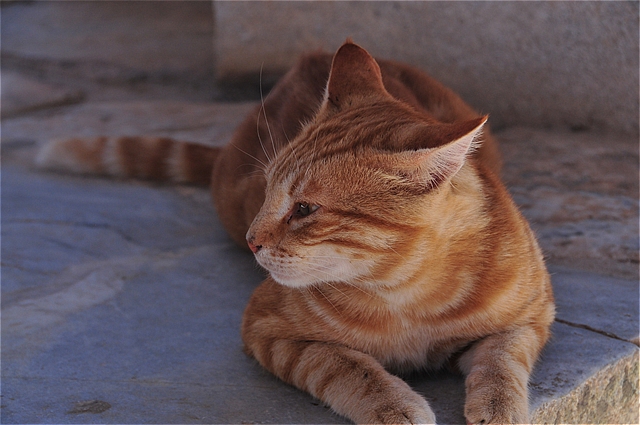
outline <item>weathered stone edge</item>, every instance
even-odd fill
[[[616,362],[605,367],[566,395],[562,397],[543,403],[531,413],[532,424],[582,423],[640,424],[639,377],[640,350],[636,349],[632,354],[623,358]]]

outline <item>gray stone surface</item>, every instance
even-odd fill
[[[577,327],[556,323],[552,329],[552,337],[535,369],[530,381],[531,419],[536,423],[637,423],[640,406],[638,398],[638,347],[630,343],[620,341]],[[622,383],[627,382],[627,388],[616,388],[620,393],[605,389],[610,381]],[[587,308],[589,300],[582,298],[573,301]],[[584,393],[593,392],[594,398],[583,398]],[[583,400],[582,404],[576,408],[574,400]],[[620,418],[633,419],[629,422],[619,421]],[[563,419],[548,421],[555,416]],[[558,286],[554,280],[554,289]],[[604,382],[604,388],[598,387]]]
[[[1,3],[2,71],[14,70],[35,79],[84,92],[89,100],[138,99],[183,99],[207,101],[217,96],[213,76],[214,61],[212,37],[214,33],[212,7],[210,3],[199,1],[170,0],[166,1],[93,1],[23,2]]]
[[[577,128],[605,129],[638,134],[638,2],[632,2],[366,2],[216,2],[216,68],[220,78],[235,78],[262,73],[264,77],[284,72],[300,53],[317,48],[333,51],[349,36],[379,57],[393,58],[419,66],[452,88],[479,110],[491,114],[493,122],[501,126],[571,126]]]
[[[640,297],[638,280],[629,280],[600,275],[554,266],[550,268],[554,285],[554,290],[557,300],[557,320],[563,323],[602,333],[609,337],[631,342],[640,345],[639,301]],[[575,302],[582,299],[586,302]]]
[[[152,72],[161,71],[166,73],[207,72],[213,65],[212,45],[213,25],[212,5],[201,1],[157,1],[117,2],[111,1],[89,2],[45,2],[41,4],[25,3],[2,7],[2,49],[4,54],[18,54],[24,57],[66,61],[99,62]]]
[[[617,133],[554,131],[517,127],[498,132],[505,163],[503,174],[506,183],[517,202],[537,233],[548,260],[555,264],[638,280],[639,221],[638,216],[638,148],[638,138]]]
[[[553,400],[541,404],[532,414],[532,423],[556,424],[563,423],[580,423],[639,424],[638,387],[638,353],[636,349],[635,352],[615,363],[604,367],[568,394]],[[609,407],[616,406],[615,410]]]
[[[70,90],[42,83],[14,72],[3,72],[0,80],[2,99],[0,114],[2,118],[14,116],[24,112],[56,106],[79,102],[83,96],[82,92],[74,90]]]
[[[218,223],[206,190],[46,174],[27,170],[22,161],[33,154],[33,147],[16,144],[3,151],[2,178],[2,394],[2,423],[346,423],[314,399],[276,380],[243,354],[238,330],[245,302],[262,277],[250,255],[234,246]],[[531,380],[533,413],[580,389],[584,382],[610,364],[614,367],[637,353],[637,346],[590,330],[559,323],[554,326],[554,336]],[[461,376],[442,373],[408,377],[410,383],[430,401],[441,423],[463,423],[462,411],[464,387]],[[554,280],[559,300],[560,316],[574,317],[564,305],[590,307],[591,295],[577,296],[562,289],[572,279]],[[598,418],[615,418],[621,405],[610,405]],[[98,413],[74,413],[82,403],[90,402]],[[616,374],[620,378],[634,384],[634,375]],[[594,286],[601,280],[590,274]]]
[[[133,101],[129,102],[96,102],[86,103],[50,113],[44,112],[37,115],[19,117],[3,122],[3,141],[9,143],[33,142],[44,143],[51,139],[78,136],[111,135],[115,136],[140,134],[173,137],[179,140],[184,140],[206,144],[223,145],[227,143],[237,125],[256,104],[251,102],[227,104],[215,103],[202,103],[178,101]]]

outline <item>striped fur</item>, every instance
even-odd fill
[[[435,423],[435,417],[426,400],[393,374],[454,365],[467,375],[465,413],[468,423],[524,423],[528,420],[527,380],[538,355],[548,338],[555,307],[548,274],[534,235],[500,181],[500,155],[485,118],[471,109],[456,94],[418,70],[396,62],[373,59],[366,51],[348,41],[333,57],[318,52],[303,57],[238,128],[230,144],[218,150],[156,137],[68,139],[44,146],[36,159],[42,167],[85,173],[211,184],[212,195],[220,220],[236,243],[250,248],[270,276],[255,290],[243,316],[242,331],[246,352],[276,376],[328,403],[335,411],[358,423]]]
[[[40,149],[36,157],[36,164],[41,168],[50,170],[72,172],[79,174],[84,174],[147,179],[159,181],[170,181],[206,185],[210,183],[212,168],[219,148],[177,141],[167,138],[142,136],[132,137],[110,137],[74,138],[51,141]]]

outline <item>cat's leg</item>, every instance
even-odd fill
[[[407,383],[386,371],[374,358],[366,354],[341,345],[316,342],[281,340],[262,341],[247,347],[263,366],[281,379],[311,394],[329,405],[338,413],[358,423],[365,424],[435,424],[435,416],[425,399],[411,389]]]
[[[465,414],[469,424],[521,424],[528,423],[528,379],[534,363],[547,337],[546,329],[529,326],[487,337],[474,344],[469,351],[462,356],[459,364],[466,376],[466,391]]]

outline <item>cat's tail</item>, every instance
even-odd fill
[[[158,181],[169,181],[205,185],[210,184],[212,168],[220,148],[193,143],[177,141],[169,138],[141,136],[132,137],[100,137],[53,140],[41,147],[36,156],[35,163],[39,168],[78,174],[147,179]]]

